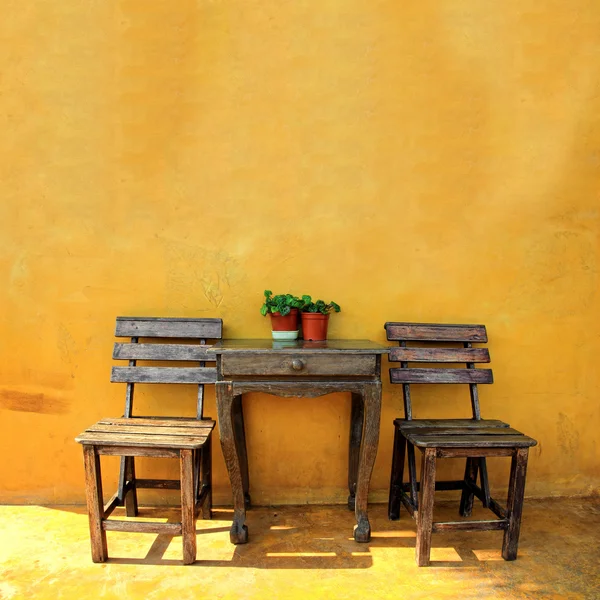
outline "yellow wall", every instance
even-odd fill
[[[124,390],[108,382],[115,315],[221,316],[229,337],[268,337],[270,327],[258,312],[264,288],[335,299],[344,311],[331,319],[331,337],[358,337],[384,341],[385,320],[481,322],[488,326],[496,384],[481,391],[484,415],[502,418],[540,440],[530,462],[528,495],[585,494],[600,489],[599,269],[600,79],[600,4],[591,0],[483,2],[476,0],[369,1],[134,0],[9,3],[0,21],[1,202],[0,207],[0,502],[79,502],[84,499],[81,451],[72,438],[99,417],[120,414]],[[253,497],[262,503],[344,500],[349,401],[340,396],[307,400],[250,397],[246,404]],[[400,414],[400,392],[385,384],[380,448],[372,484],[374,499],[384,499],[389,475],[392,418]],[[224,464],[217,444],[215,455],[216,501],[231,500]],[[296,432],[313,426],[313,436],[289,435],[290,425]],[[436,406],[422,394],[423,416]],[[460,409],[455,396],[448,399],[449,413]],[[162,398],[161,405],[173,410],[177,400]],[[192,411],[193,395],[181,392]],[[140,408],[154,405],[142,394]],[[215,415],[212,391],[208,413]]]

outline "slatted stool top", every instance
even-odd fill
[[[133,418],[106,418],[99,421],[74,439],[83,445],[132,447],[186,449],[197,449],[203,447],[215,425],[214,420],[138,418]]]

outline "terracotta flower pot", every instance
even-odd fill
[[[313,341],[322,341],[327,339],[327,333],[329,317],[329,314],[323,314],[319,312],[315,313],[302,312],[301,315],[302,321],[303,339]]]
[[[274,313],[270,313],[272,331],[298,331],[298,309],[292,308],[287,315],[283,316],[278,312]]]

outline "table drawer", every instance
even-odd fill
[[[221,361],[221,368],[223,376],[249,375],[262,376],[325,376],[329,375],[340,376],[377,376],[376,355],[333,355],[329,354],[315,355],[288,354],[266,355],[233,355],[223,354]]]

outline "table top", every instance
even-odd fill
[[[368,340],[346,339],[332,339],[321,341],[294,340],[290,341],[278,341],[270,339],[224,339],[212,346],[206,351],[218,354],[234,352],[239,352],[259,354],[266,353],[305,353],[321,353],[368,354],[388,354],[389,347]]]

